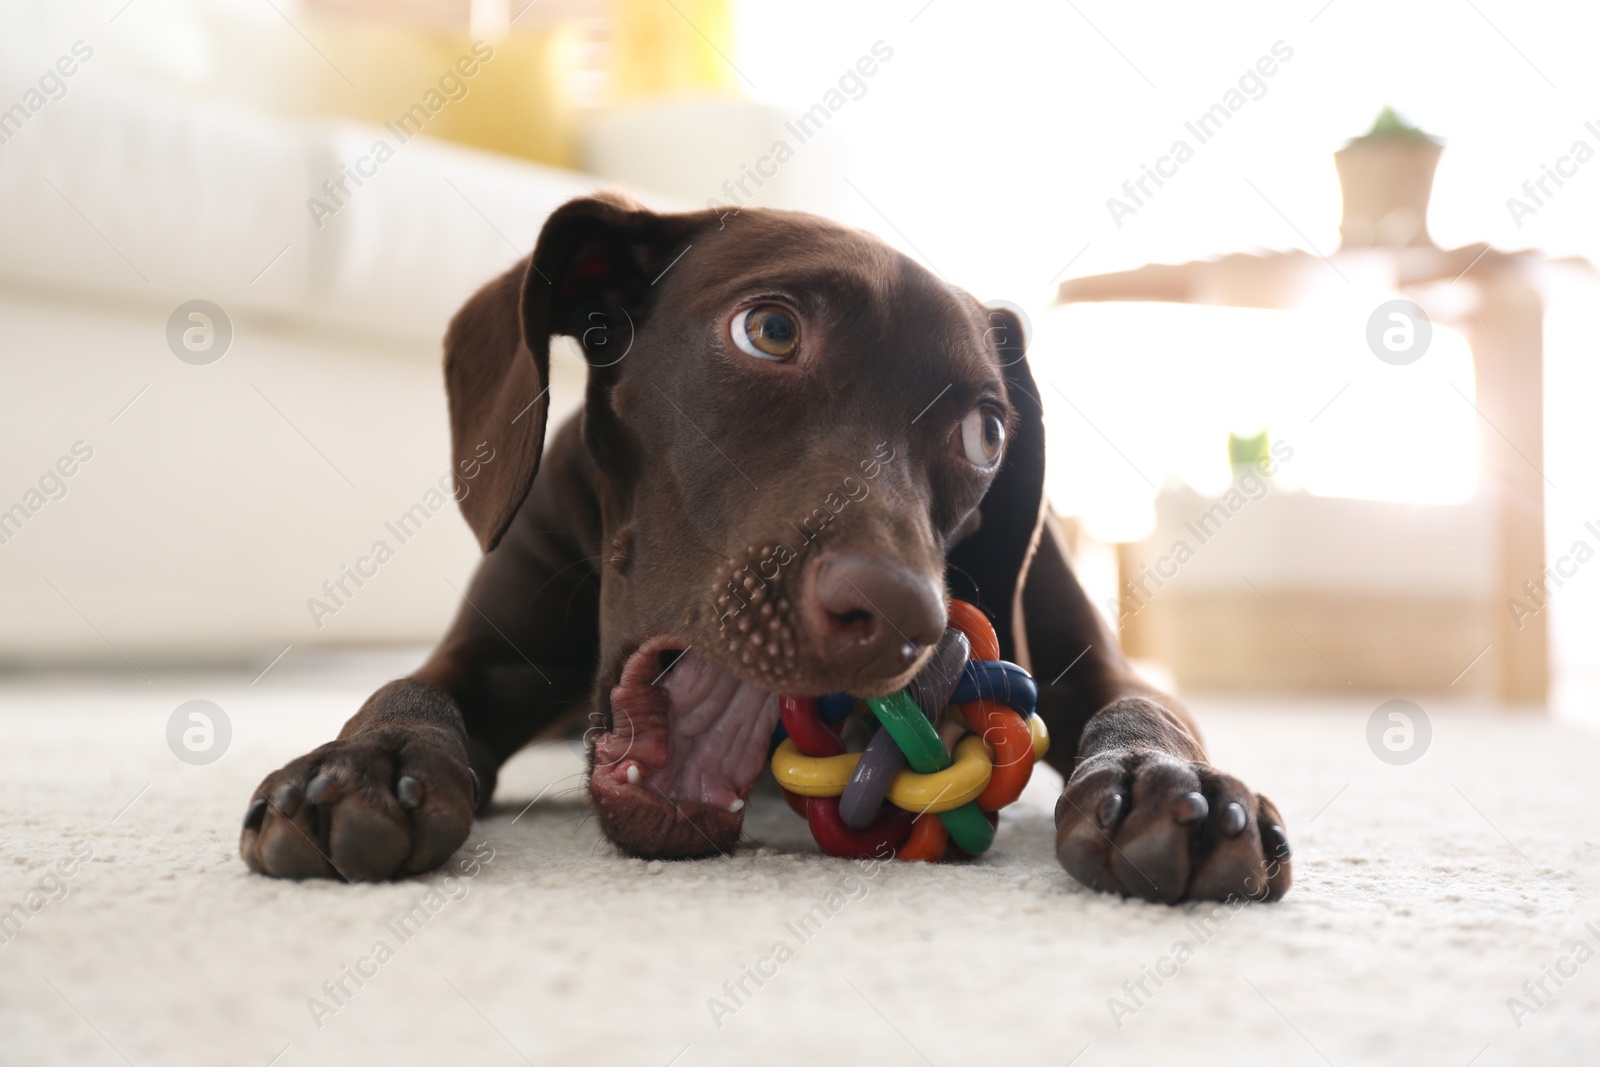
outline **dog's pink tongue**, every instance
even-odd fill
[[[770,739],[779,717],[778,695],[741,681],[689,650],[681,655],[658,683],[669,695],[667,762],[661,768],[646,771],[647,781],[673,800],[697,802],[731,811],[739,810],[765,765]]]

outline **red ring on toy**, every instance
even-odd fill
[[[943,858],[949,842],[948,831],[936,813],[925,813],[916,817],[909,837],[896,854],[896,859],[908,861],[937,862]]]
[[[792,738],[802,755],[813,757],[826,757],[840,755],[846,751],[841,740],[821,719],[818,713],[818,702],[816,698],[788,695],[780,695],[780,717],[788,736]]]
[[[806,802],[806,818],[814,839],[824,852],[835,857],[856,859],[881,858],[899,849],[911,834],[915,815],[892,805],[885,805],[885,811],[872,826],[863,831],[850,830],[839,814],[839,801],[837,797],[807,797]]]

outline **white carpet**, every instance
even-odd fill
[[[1295,847],[1296,887],[1283,904],[1221,913],[1205,940],[1195,932],[1209,907],[1168,908],[1095,895],[1072,884],[1050,858],[1052,782],[1036,782],[984,861],[966,866],[885,865],[872,872],[816,854],[802,823],[776,800],[758,801],[746,831],[751,844],[729,859],[670,864],[619,859],[601,840],[575,792],[578,758],[563,745],[522,754],[502,777],[497,812],[479,823],[462,858],[493,855],[473,878],[433,876],[383,887],[282,883],[248,875],[234,851],[247,793],[266,770],[332,736],[375,679],[297,674],[281,668],[252,688],[246,678],[13,680],[0,686],[0,913],[24,904],[21,926],[0,935],[0,1059],[4,1064],[517,1064],[711,1064],[868,1062],[883,1064],[1235,1064],[1266,1056],[1283,1065],[1600,1063],[1600,963],[1571,956],[1576,938],[1599,952],[1600,736],[1550,719],[1433,706],[1433,748],[1413,767],[1388,767],[1366,749],[1365,721],[1377,700],[1322,707],[1197,701],[1215,759],[1279,801]],[[194,696],[216,700],[232,718],[232,748],[210,767],[181,764],[164,741],[168,714]],[[1130,996],[1123,985],[1159,968],[1181,939],[1194,950],[1175,975]],[[1549,969],[1576,972],[1535,1003],[1522,989]],[[736,1000],[724,990],[748,965],[772,975]],[[323,989],[349,966],[371,974],[336,1000]],[[794,953],[780,966],[761,962],[780,940]],[[1506,1003],[1513,996],[1537,1011],[1516,1023]],[[395,922],[420,902],[425,906],[410,931]],[[381,940],[393,958],[362,964]],[[1136,1011],[1116,1021],[1110,997]]]

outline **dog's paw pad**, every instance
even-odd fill
[[[1090,888],[1169,903],[1185,900],[1277,899],[1292,883],[1291,851],[1281,817],[1270,800],[1247,790],[1242,782],[1209,766],[1146,751],[1105,752],[1084,763],[1067,784],[1056,807],[1057,857],[1069,874]]]
[[[240,855],[254,872],[286,878],[329,877],[353,881],[383,880],[434,869],[466,840],[480,788],[460,746],[397,728],[330,743],[280,769],[260,784],[247,809],[240,837]]]

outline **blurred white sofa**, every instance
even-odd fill
[[[11,665],[94,660],[146,670],[177,660],[267,661],[286,646],[429,641],[449,622],[478,553],[453,504],[436,515],[332,616],[314,620],[306,602],[380,539],[395,540],[383,525],[421,501],[450,467],[439,341],[449,316],[473,290],[530,250],[543,219],[559,202],[594,189],[600,180],[419,139],[407,142],[319,228],[306,201],[384,133],[380,129],[295,123],[130,83],[81,77],[0,146],[0,199],[9,209],[0,256],[0,512],[20,506],[0,533],[0,662]],[[179,304],[198,297],[220,306],[233,326],[232,344],[218,362],[194,366],[177,358],[167,343],[168,318]],[[576,358],[557,356],[553,418],[577,405],[583,378]]]

